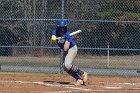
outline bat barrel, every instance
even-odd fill
[[[78,34],[82,32],[82,30],[78,30],[69,34],[71,35],[69,36],[72,36]]]

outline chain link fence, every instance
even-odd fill
[[[136,0],[126,0],[128,1],[120,0],[59,0],[0,0],[0,59],[1,69],[9,71],[24,71],[53,72],[60,72],[61,68],[59,69],[62,59],[63,54],[56,44],[51,42],[50,39],[52,32],[56,27],[56,23],[58,19],[66,19],[68,22],[68,30],[72,32],[80,29],[83,31],[80,34],[73,36],[77,43],[78,47],[78,54],[74,62],[75,65],[82,68],[93,68],[102,69],[106,68],[113,69],[131,69],[136,70],[140,69],[140,61],[139,57],[140,51],[140,1]]]

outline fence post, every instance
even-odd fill
[[[61,19],[64,19],[64,0],[60,1],[62,2],[61,5]]]
[[[109,46],[110,48],[109,43],[108,41],[107,48],[107,65],[108,69],[110,65],[110,60],[109,55],[110,57],[109,53],[110,55],[109,50]]]
[[[63,69],[64,57],[64,53],[62,49],[61,49],[60,62],[60,73],[63,74]]]
[[[62,49],[61,48],[61,52],[60,63],[60,73],[63,73],[63,69],[64,57],[64,53]],[[64,19],[64,0],[62,0],[61,3],[61,19]]]

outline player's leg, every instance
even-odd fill
[[[87,72],[84,72],[81,70],[79,68],[73,65],[70,67],[70,69],[67,68],[64,68],[67,69],[66,72],[75,78],[76,80],[81,80],[81,77],[82,77],[83,81],[85,83],[87,82],[87,78],[88,78],[87,76],[88,76]],[[80,76],[81,76],[81,77]]]
[[[76,81],[75,85],[79,85],[83,84],[83,82],[80,77],[77,73],[74,73],[70,72],[70,70],[66,68],[65,67],[65,71],[74,78],[77,82]]]
[[[64,70],[70,75],[77,80],[77,84],[76,82],[75,85],[79,85],[83,84],[83,81],[82,81],[80,76],[76,73],[75,72],[74,70],[77,68],[73,66],[72,63],[72,62],[75,57],[77,53],[77,49],[73,49],[73,51],[68,51],[68,52],[65,57],[64,66]]]
[[[83,78],[83,81],[86,82],[87,80],[87,73],[84,72],[77,67],[73,65],[72,64],[72,63],[74,59],[77,54],[77,46],[72,47],[71,49],[69,49],[68,53],[65,58],[64,67],[65,67],[65,71],[76,79],[76,80],[81,82],[81,80],[80,76],[84,77]],[[79,85],[79,82],[78,83]]]
[[[65,57],[64,66],[65,71],[70,75],[78,81],[74,84],[76,85],[80,85],[83,84],[83,81],[82,81],[80,76],[74,71],[77,70],[77,67],[72,65],[72,61],[73,61],[77,53],[77,47],[73,47],[75,48],[70,49]]]

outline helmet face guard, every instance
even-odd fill
[[[63,36],[67,31],[67,27],[63,27],[59,26],[58,28],[57,26],[57,35],[59,36]]]

